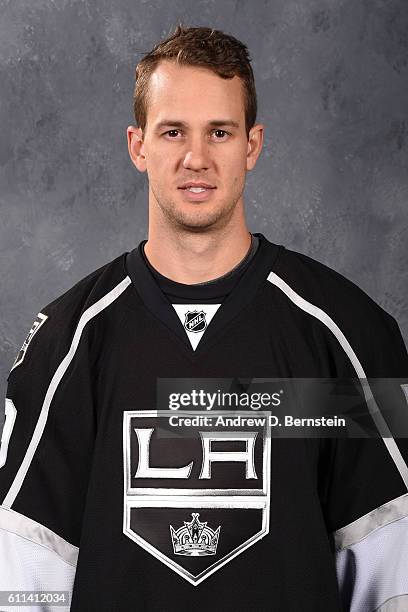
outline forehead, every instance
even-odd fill
[[[178,117],[182,120],[194,122],[225,116],[238,121],[244,116],[244,104],[243,85],[241,79],[235,75],[232,79],[224,79],[205,67],[189,66],[178,65],[170,61],[162,61],[152,74],[149,83],[149,92],[148,113],[149,121],[159,121],[163,117]]]

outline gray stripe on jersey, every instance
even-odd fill
[[[387,601],[391,607],[391,602],[400,596],[408,593],[408,578],[405,561],[408,556],[408,517],[403,517],[372,531],[364,538],[358,542],[336,553],[336,571],[339,590],[342,596],[344,609],[350,612],[371,612],[382,610]],[[394,610],[407,610],[401,605]]]
[[[76,567],[79,549],[62,538],[51,530],[35,521],[11,509],[0,506],[0,529],[18,536],[24,539],[46,548],[59,556],[63,561],[72,566]]]
[[[408,494],[403,495],[390,501],[389,501],[349,524],[334,532],[334,537],[335,545],[338,550],[348,547],[360,541],[373,531],[400,519],[408,516]]]
[[[401,388],[408,403],[408,384],[400,384]]]
[[[283,291],[292,302],[304,311],[318,319],[327,326],[337,339],[340,344],[347,355],[357,374],[361,383],[368,409],[387,448],[402,478],[405,485],[408,490],[408,467],[404,460],[398,447],[386,423],[374,398],[365,373],[363,368],[356,354],[343,333],[338,326],[328,314],[320,308],[304,299],[296,292],[281,278],[276,273],[272,272],[268,275],[267,280]]]
[[[392,598],[387,601],[373,612],[406,612],[408,609],[408,593],[403,595],[397,596]]]
[[[2,506],[10,508],[14,502],[17,495],[20,490],[38,445],[41,439],[46,424],[51,403],[59,384],[75,355],[83,331],[87,323],[116,300],[131,283],[130,277],[126,276],[123,280],[104,296],[86,310],[81,316],[74,334],[70,348],[68,352],[58,367],[53,376],[47,391],[34,432],[20,467],[8,492],[3,502]]]

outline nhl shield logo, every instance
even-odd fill
[[[207,326],[205,313],[203,310],[199,311],[195,310],[193,311],[188,311],[185,315],[185,319],[184,326],[187,332],[201,332],[205,330]]]
[[[210,427],[170,426],[169,411],[126,411],[123,416],[124,498],[123,533],[195,587],[269,533],[271,440],[268,419],[259,418],[259,424],[253,427],[234,427],[224,428]],[[225,417],[227,412],[212,411],[211,416],[215,418],[221,414]],[[241,416],[253,416],[252,412],[239,411]],[[257,412],[257,418],[264,414]]]

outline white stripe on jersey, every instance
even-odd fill
[[[14,426],[16,418],[17,411],[12,400],[6,397],[5,402],[5,419],[1,436],[0,451],[0,468],[4,466],[6,462],[7,458],[8,448],[10,439]]]
[[[87,323],[93,318],[114,302],[131,283],[130,277],[126,276],[123,280],[104,296],[86,310],[82,315],[79,321],[71,343],[70,349],[58,367],[53,376],[47,391],[34,432],[20,467],[8,492],[2,505],[7,508],[11,507],[21,487],[45,428],[51,403],[60,382],[74,357],[76,351],[83,331]]]
[[[328,314],[318,307],[304,299],[296,292],[281,278],[276,273],[272,272],[268,275],[267,280],[283,291],[292,302],[304,311],[318,319],[330,329],[344,350],[356,372],[362,386],[365,398],[369,411],[397,468],[402,478],[405,485],[408,490],[408,467],[404,460],[398,447],[386,423],[374,398],[365,373],[363,368],[356,354],[345,336],[338,326]]]

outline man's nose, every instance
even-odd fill
[[[209,146],[207,142],[202,138],[197,138],[193,139],[189,139],[187,146],[187,151],[184,158],[183,165],[186,168],[197,170],[208,168],[210,164],[209,153]]]

